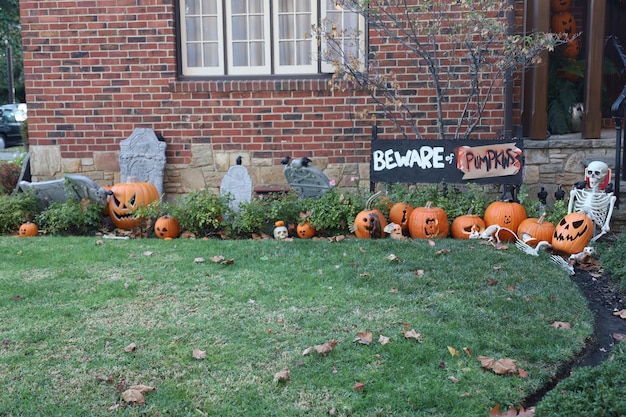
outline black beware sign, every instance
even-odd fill
[[[523,153],[521,142],[514,139],[504,140],[390,140],[372,139],[371,146],[370,181],[374,182],[405,183],[435,183],[444,181],[450,183],[463,183],[468,182],[506,184],[522,184]]]

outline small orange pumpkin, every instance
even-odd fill
[[[127,183],[121,183],[115,184],[110,188],[107,209],[112,222],[117,228],[128,229],[139,226],[141,219],[133,216],[134,211],[140,207],[149,204],[150,202],[159,200],[158,192],[155,186],[148,182],[141,182],[135,177],[130,177]]]
[[[313,227],[308,221],[303,223],[299,223],[296,228],[296,232],[298,236],[299,237],[305,239],[311,238],[315,235],[316,231],[315,227]]]
[[[486,209],[484,215],[484,220],[487,227],[494,225],[498,225],[503,228],[511,230],[513,233],[517,233],[518,228],[520,224],[527,216],[525,209],[521,204],[511,201],[493,201]],[[501,230],[498,235],[500,240],[509,242],[515,240],[517,237],[507,230]]]
[[[573,212],[564,216],[555,228],[552,240],[552,246],[554,251],[569,255],[582,252],[588,244],[594,233],[594,225],[592,219],[583,213]]]
[[[389,221],[395,223],[401,226],[403,232],[408,231],[408,220],[410,215],[414,208],[411,205],[400,202],[392,206],[389,212]]]
[[[432,204],[429,200],[424,207],[416,207],[411,213],[409,219],[409,233],[412,238],[446,238],[449,233],[448,217],[444,210],[438,207],[432,207]]]
[[[578,39],[574,39],[566,44],[561,50],[561,55],[562,55],[567,58],[572,59],[576,58],[578,56],[580,48]]]
[[[35,223],[29,222],[25,222],[27,223],[22,224],[19,229],[19,237],[29,237],[38,236],[38,227]]]
[[[453,220],[451,228],[451,234],[454,239],[469,239],[470,235],[474,233],[480,235],[486,227],[484,220],[479,216],[472,213],[473,209],[473,205],[466,214],[458,217]]]
[[[178,237],[180,231],[180,227],[179,223],[177,219],[168,215],[165,215],[158,218],[154,226],[154,230],[157,237],[163,239],[174,239]]]
[[[551,243],[555,228],[555,227],[551,222],[545,221],[546,212],[544,213],[538,218],[528,218],[522,221],[518,227],[517,234],[521,240],[534,247],[539,241],[546,241]]]
[[[354,232],[356,237],[365,239],[374,238],[384,238],[385,236],[384,228],[387,226],[387,222],[384,216],[380,210],[371,208],[374,200],[382,194],[382,192],[378,192],[371,196],[366,202],[365,209],[357,214],[354,221]]]

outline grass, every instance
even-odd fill
[[[561,364],[572,358],[592,332],[592,317],[580,292],[564,272],[543,256],[536,258],[522,254],[513,247],[503,252],[477,242],[441,240],[433,247],[424,240],[401,242],[389,239],[372,241],[348,239],[339,242],[296,240],[292,242],[146,239],[125,241],[80,237],[13,238],[0,236],[0,387],[0,416],[68,416],[111,415],[107,408],[120,403],[114,415],[137,416],[324,416],[333,410],[337,416],[486,416],[494,404],[515,405],[549,381]],[[477,355],[514,359],[530,376],[498,375],[481,368]],[[129,385],[144,384],[158,388],[146,394],[146,405],[126,407],[116,386],[124,378]],[[301,355],[306,348],[335,338],[339,344],[327,355]],[[372,331],[374,341],[369,346],[353,342],[359,332]],[[291,381],[276,383],[272,377],[287,366]],[[410,328],[422,334],[422,343],[402,336]],[[571,322],[572,330],[557,330],[550,325],[555,321]],[[235,261],[230,266],[208,260],[216,254]],[[194,347],[206,352],[205,360],[191,357]],[[391,338],[390,344],[378,343],[379,334]],[[131,343],[138,345],[134,353],[123,350]],[[448,346],[456,348],[461,355],[451,356]],[[392,253],[398,261],[386,259]]]

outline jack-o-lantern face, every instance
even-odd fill
[[[429,238],[433,238],[437,236],[439,232],[438,224],[438,220],[435,218],[427,218],[425,221],[424,234]]]
[[[418,207],[413,210],[409,217],[409,233],[412,238],[447,238],[449,231],[449,227],[447,215],[444,210],[438,207],[432,207],[431,202],[427,202],[424,207]]]
[[[553,13],[562,12],[568,11],[571,5],[571,0],[551,0],[551,9]]]
[[[168,215],[166,215],[157,219],[155,223],[154,230],[157,237],[163,239],[173,239],[177,237],[180,230],[180,226],[178,220]]]
[[[577,28],[576,23],[574,17],[571,13],[567,12],[561,12],[555,13],[552,17],[552,31],[555,33],[560,33],[564,34],[564,37],[568,38],[577,33]]]
[[[594,227],[593,222],[589,217],[582,213],[575,212],[566,215],[555,228],[554,234],[552,240],[553,249],[558,252],[568,254],[572,254],[582,252],[593,236],[593,231]]]
[[[392,206],[389,212],[389,221],[400,225],[403,231],[408,231],[408,220],[410,215],[414,208],[411,205],[403,203],[397,203]]]
[[[116,227],[123,228],[130,228],[137,227],[142,219],[134,218],[133,214],[138,208],[151,202],[159,200],[158,192],[156,188],[153,184],[146,182],[129,182],[127,183],[119,183],[112,186],[109,192],[110,195],[107,207],[111,220]]]

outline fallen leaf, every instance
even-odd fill
[[[387,256],[386,259],[390,261],[399,261],[399,259],[395,254],[391,254]]]
[[[518,373],[521,378],[528,378],[528,373],[524,370],[520,368],[518,368]]]
[[[276,383],[289,381],[290,379],[289,370],[287,366],[280,371],[275,374],[273,380]]]
[[[618,316],[623,319],[626,319],[626,309],[622,309],[622,310],[614,312],[613,315]]]
[[[415,270],[414,273],[417,276],[423,276],[424,274],[424,270],[422,269],[417,269],[419,270]]]
[[[494,408],[489,411],[489,417],[534,417],[535,408],[533,407],[525,410],[523,406],[519,411],[512,407],[507,411],[500,414],[499,405],[498,403]]]
[[[193,358],[198,359],[205,359],[206,357],[206,351],[203,351],[197,348],[194,348],[192,354]]]
[[[467,347],[463,347],[462,349],[465,353],[467,356],[471,356],[471,349]]]
[[[626,339],[626,334],[620,333],[613,333],[612,336],[615,341],[621,341]]]
[[[432,240],[429,239],[428,242],[428,244],[432,247],[436,246],[436,243]]]
[[[107,408],[109,409],[106,410],[110,411],[114,411],[118,409],[116,408],[119,408],[120,405],[121,404],[117,403]]]
[[[481,362],[481,366],[485,369],[491,370],[495,373],[500,375],[513,374],[518,373],[516,366],[517,361],[509,358],[505,358],[496,360],[494,358],[482,356],[478,356],[478,360]]]
[[[360,390],[364,388],[364,384],[360,382],[358,382],[352,387],[356,390]]]
[[[494,245],[493,245],[496,250],[508,250],[508,245],[501,243],[503,242],[499,242]]]
[[[391,294],[396,294],[398,293],[398,289],[397,288],[393,288],[388,292]]]
[[[234,259],[230,258],[225,260],[224,260],[220,262],[223,265],[230,265],[234,263]]]
[[[389,343],[390,343],[390,338],[386,337],[382,335],[380,335],[378,341],[381,345],[385,345]]]
[[[194,262],[197,263],[202,263],[206,260],[205,259],[201,257],[196,257],[198,258],[194,258]]]
[[[460,352],[453,347],[449,345],[448,344],[447,348],[451,356],[458,356]]]
[[[320,345],[316,345],[308,348],[303,351],[302,355],[304,356],[309,354],[313,351],[315,351],[320,354],[324,356],[335,348],[337,344],[337,340],[336,339],[332,339]]]
[[[492,268],[494,271],[498,271],[502,269],[502,266],[498,266],[500,265],[496,266],[492,266],[494,267]]]
[[[449,253],[452,251],[449,249],[442,249],[437,251],[436,250],[435,255],[439,255]]]
[[[405,338],[411,338],[416,340],[421,343],[422,342],[421,337],[421,333],[417,333],[414,329],[411,329],[411,330],[403,332]]]
[[[129,353],[135,351],[137,346],[136,345],[135,343],[132,343],[130,344],[124,348],[125,352]]]
[[[215,263],[219,263],[225,260],[225,257],[220,255],[217,255],[210,258],[208,259],[211,261]]]
[[[145,256],[152,256],[153,254],[153,252],[151,251],[144,251],[143,254]]]
[[[126,383],[126,378],[122,378],[118,384],[117,383],[117,388],[119,392],[121,392],[125,389]]]
[[[365,332],[359,332],[358,331],[357,336],[354,340],[354,342],[358,342],[361,344],[370,345],[373,339],[372,336],[372,332],[367,331]]]
[[[567,322],[564,322],[556,321],[552,323],[552,327],[556,329],[571,329],[571,323]]]
[[[103,375],[99,375],[95,377],[97,378],[96,379],[106,382],[111,382],[113,381],[113,377],[111,376]]]
[[[141,405],[145,403],[145,399],[143,395],[146,392],[154,390],[154,388],[149,386],[141,385],[137,385],[130,388],[122,393],[122,398],[126,403],[131,404]]]
[[[448,379],[455,383],[458,383],[459,381],[459,379],[453,376],[449,376]]]
[[[336,236],[330,237],[327,239],[331,242],[339,242],[345,239],[345,235],[338,235]]]
[[[359,251],[362,253],[367,253],[367,252],[364,248],[360,247],[359,246]]]

